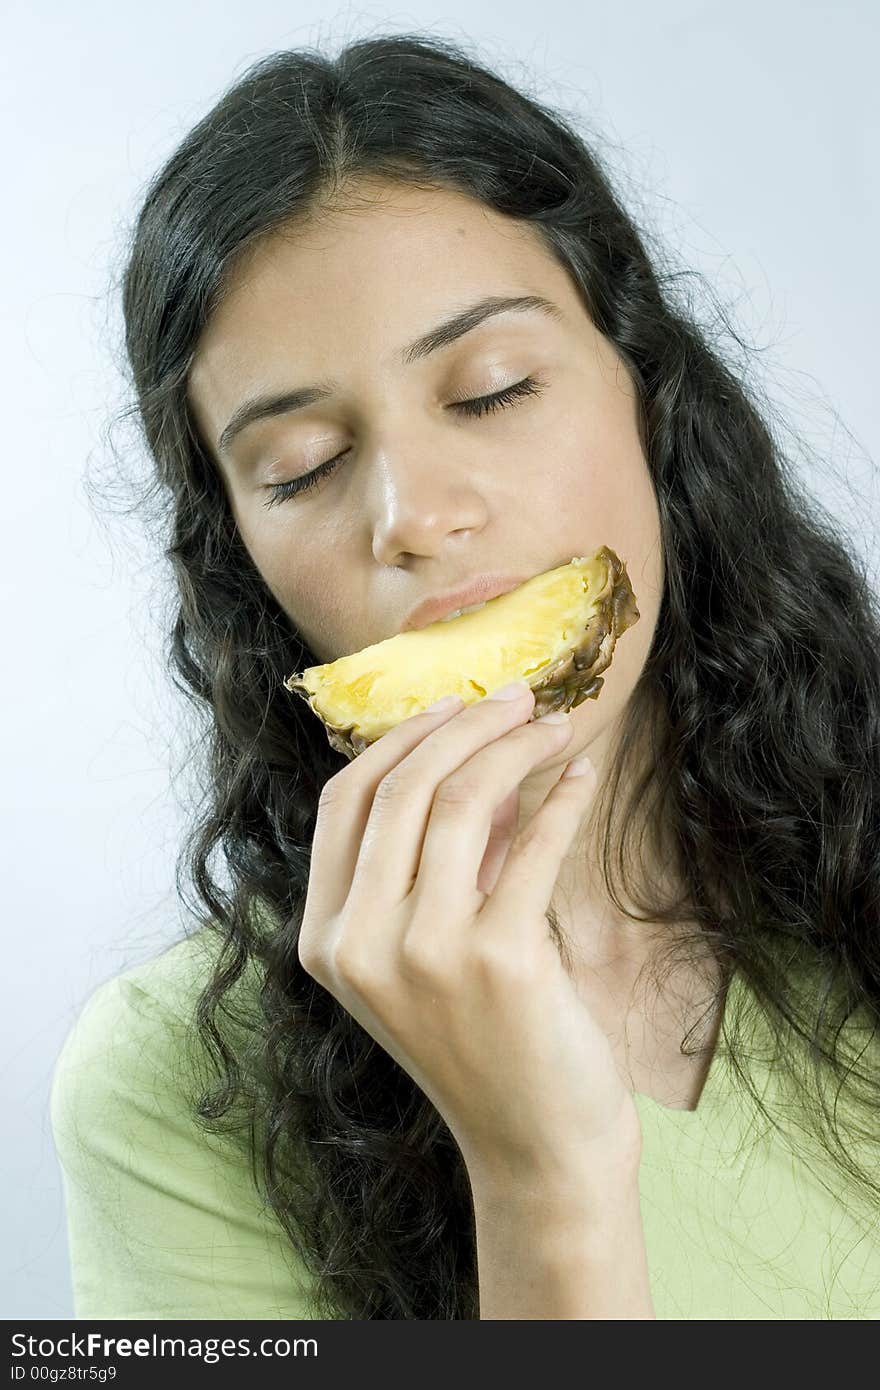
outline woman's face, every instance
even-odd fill
[[[608,545],[625,561],[642,618],[620,638],[599,699],[574,710],[574,738],[530,783],[543,792],[578,747],[589,747],[596,761],[644,666],[659,610],[663,577],[658,510],[639,435],[637,396],[621,358],[592,324],[573,280],[529,229],[456,192],[363,182],[360,199],[264,242],[241,267],[201,337],[189,380],[189,402],[201,438],[219,471],[243,542],[272,594],[320,661],[328,662],[395,634],[416,603],[489,571],[532,576]],[[554,310],[506,310],[407,358],[406,348],[445,321],[489,297],[542,297]],[[539,391],[479,417],[467,417],[454,404],[517,384],[531,376]],[[317,399],[277,406],[231,434],[229,427],[247,401],[293,394],[316,385],[327,391]],[[337,467],[313,487],[286,498],[279,488],[341,454]]]

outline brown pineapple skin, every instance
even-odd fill
[[[639,620],[640,615],[625,563],[608,546],[601,546],[592,558],[605,562],[606,579],[598,593],[590,595],[595,608],[581,635],[569,644],[569,650],[552,666],[546,667],[532,677],[523,676],[534,693],[535,703],[528,722],[554,711],[569,711],[589,699],[597,699],[604,683],[602,674],[610,664],[618,637]],[[334,727],[325,721],[303,681],[301,673],[295,673],[283,681],[285,687],[305,700],[324,726],[330,745],[351,761],[369,746],[370,742],[354,729]]]

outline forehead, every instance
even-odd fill
[[[390,363],[398,349],[456,309],[487,294],[546,294],[549,298],[574,295],[568,275],[530,227],[500,215],[477,200],[451,190],[363,182],[314,215],[289,224],[248,250],[229,277],[228,284],[200,339],[188,381],[191,402],[204,422],[228,415],[243,393],[294,380],[335,377],[347,363],[379,358]]]
[[[304,278],[300,290],[306,292],[311,285],[327,295],[333,291],[325,268],[342,269],[345,287],[369,291],[370,286],[399,278],[405,269],[413,277],[421,268],[430,279],[446,276],[447,270],[466,271],[470,259],[485,267],[496,265],[508,270],[525,269],[550,258],[533,227],[503,215],[474,198],[451,189],[391,184],[378,180],[363,180],[308,215],[291,220],[247,250],[231,276],[225,302],[244,296],[271,292],[297,273]],[[406,295],[419,285],[412,278],[401,288]],[[452,265],[435,261],[437,253],[451,255]],[[362,273],[369,272],[371,281],[365,285]]]

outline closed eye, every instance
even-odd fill
[[[460,402],[453,402],[451,408],[471,416],[478,416],[504,408],[521,397],[540,394],[543,387],[532,377],[526,377],[521,381],[492,394]]]
[[[504,408],[527,396],[539,395],[545,387],[532,376],[528,376],[520,381],[495,393],[450,404],[450,408],[466,416],[477,418]],[[268,485],[271,495],[263,506],[270,507],[308,489],[315,487],[319,481],[333,472],[349,451],[347,450],[312,470],[290,481]]]

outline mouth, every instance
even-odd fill
[[[515,575],[504,575],[495,573],[481,576],[445,594],[435,596],[422,601],[408,613],[398,632],[418,630],[437,622],[450,621],[464,613],[479,610],[494,598],[511,591],[533,576],[529,574]]]
[[[441,622],[448,622],[467,613],[475,612],[485,607],[488,600],[484,600],[480,602],[467,607],[454,610],[439,620]]]

